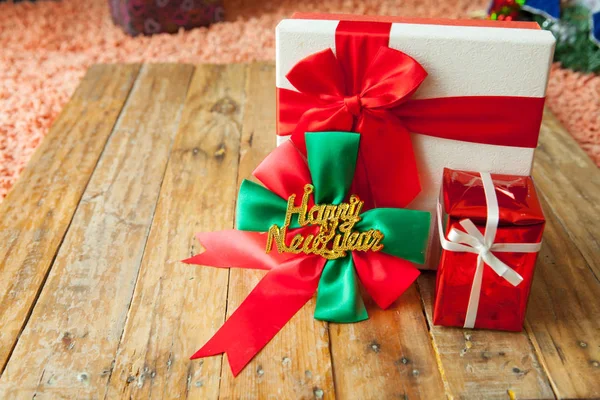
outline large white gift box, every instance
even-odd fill
[[[416,60],[427,71],[427,77],[411,96],[413,100],[475,96],[510,97],[526,98],[536,102],[535,115],[518,115],[524,111],[517,109],[491,110],[500,115],[505,113],[529,119],[533,124],[527,146],[490,144],[451,139],[433,135],[410,132],[421,187],[421,191],[407,208],[431,212],[433,222],[444,168],[516,175],[530,175],[550,66],[552,61],[555,40],[550,32],[539,29],[535,23],[502,23],[494,21],[411,20],[392,18],[369,18],[334,15],[298,14],[294,18],[281,21],[276,30],[276,85],[278,89],[278,122],[281,117],[281,90],[298,91],[286,76],[302,59],[329,48],[336,54],[336,33],[341,21],[366,21],[373,24],[390,23],[388,46],[404,53]],[[437,265],[439,246],[435,224],[431,224],[427,261],[423,268],[435,269]],[[278,144],[289,138],[278,123]],[[481,127],[480,137],[486,138],[488,127]]]

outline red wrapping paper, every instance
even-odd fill
[[[515,331],[522,330],[526,309],[537,257],[537,253],[494,252],[493,254],[523,277],[523,281],[516,287],[498,275],[488,266],[484,267],[481,295],[474,328]],[[494,243],[541,243],[545,221],[532,179],[526,177],[492,174],[498,202],[500,219]],[[477,254],[443,250],[437,274],[433,318],[435,325],[463,327],[476,267]],[[464,231],[458,222],[467,218],[472,220],[481,233],[485,232],[485,224],[487,216],[487,206],[481,178],[477,172],[469,172],[444,169],[442,189],[444,230],[446,237],[452,228]]]

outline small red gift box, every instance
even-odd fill
[[[438,207],[438,222],[443,250],[437,275],[433,319],[436,325],[515,331],[522,330],[523,323],[537,256],[541,243],[545,221],[532,179],[528,177],[470,172],[444,169],[442,188],[443,210],[441,203]]]

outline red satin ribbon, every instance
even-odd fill
[[[329,49],[311,55],[297,63],[286,76],[297,91],[278,88],[278,135],[291,135],[298,148],[305,153],[304,133],[310,131],[356,131],[362,134],[361,145],[353,189],[363,200],[372,199],[369,207],[405,207],[421,191],[414,153],[409,132],[424,134],[437,137],[478,143],[532,148],[536,146],[545,98],[486,96],[455,97],[415,100],[409,99],[428,75],[420,64],[406,54],[388,47],[391,23],[356,21],[340,21],[336,31],[336,55]]]
[[[193,355],[192,359],[227,353],[233,375],[237,376],[242,369],[316,292],[322,271],[327,260],[321,256],[273,252],[265,253],[267,234],[258,232],[227,230],[218,232],[201,233],[196,236],[206,251],[183,261],[187,263],[224,268],[230,267],[265,270],[269,271],[234,313],[206,344]],[[384,309],[389,307],[417,278],[420,272],[411,262],[380,252],[353,252],[352,255],[356,270],[361,282],[378,306]],[[271,152],[253,173],[267,188],[283,198],[288,198],[290,194],[301,192],[305,184],[312,182],[305,159],[289,140]],[[296,234],[316,234],[318,227],[310,226],[289,230],[287,234],[287,243]]]
[[[226,352],[233,375],[237,376],[243,368],[272,338],[316,292],[320,276],[326,260],[319,256],[304,257],[292,258],[275,269],[270,270],[216,334],[200,349],[190,359],[195,359],[220,354]]]

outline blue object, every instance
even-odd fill
[[[598,45],[600,46],[600,10],[592,14],[591,17],[590,37],[592,41],[593,41]]]
[[[536,14],[541,15],[547,18],[556,20],[560,18],[560,0],[526,0],[524,5],[522,7],[523,10]]]

